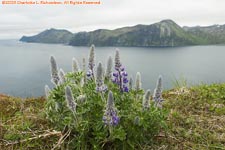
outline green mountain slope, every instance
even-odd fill
[[[191,27],[184,27],[184,30],[187,31],[187,32],[205,40],[205,43],[210,44],[225,44],[225,25],[211,25],[213,26],[199,27],[201,26]]]
[[[24,36],[19,40],[24,42],[41,43],[59,43],[68,44],[72,37],[73,37],[73,33],[70,32],[66,30],[48,29],[50,30],[46,30],[34,36],[29,36],[31,37],[25,36]]]
[[[164,21],[150,25],[139,25],[132,27],[127,27],[114,30],[104,30],[104,29],[92,31],[93,32],[82,32],[75,34],[69,44],[75,46],[88,46],[92,44],[93,43],[97,46],[176,46],[189,45],[193,45],[197,44],[201,42],[197,37],[193,35],[188,33],[179,26],[174,22],[171,20],[162,20]]]
[[[100,29],[89,32],[80,32],[73,34],[69,31],[63,30],[50,29],[33,36],[28,37],[24,36],[19,40],[26,42],[49,43],[59,43],[68,44],[74,46],[89,46],[94,43],[97,46],[138,46],[142,47],[155,46],[180,46],[195,45],[218,44],[225,44],[225,25],[217,25],[206,27],[199,27],[201,26],[193,27],[181,27],[171,20],[165,20],[149,25],[135,25],[137,26],[119,28],[114,30]]]

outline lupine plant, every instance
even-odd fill
[[[58,68],[56,62],[55,58],[52,56],[50,57],[51,71],[51,80],[53,84],[57,85],[59,82]]]
[[[76,58],[73,58],[72,61],[72,71],[75,73],[80,71],[80,69],[78,61],[77,62]]]
[[[89,61],[88,66],[89,69],[87,73],[88,77],[95,79],[94,78],[94,74],[95,60],[95,54],[94,50],[95,48],[93,44],[90,49],[90,51],[88,61]]]
[[[116,50],[114,72],[112,72],[112,60],[111,56],[107,62],[106,71],[104,71],[102,63],[98,63],[96,69],[94,58],[95,54],[94,50],[94,46],[91,46],[88,62],[88,70],[86,73],[86,68],[85,59],[83,59],[83,66],[81,70],[75,58],[73,60],[71,72],[64,73],[62,69],[58,70],[55,58],[51,55],[50,62],[52,82],[55,84],[54,88],[50,90],[49,86],[45,86],[46,96],[47,101],[45,106],[46,116],[50,121],[55,129],[56,130],[62,130],[62,136],[56,145],[62,148],[71,149],[80,149],[84,150],[95,149],[102,149],[106,150],[115,149],[141,149],[146,145],[150,146],[160,131],[164,129],[165,125],[164,121],[166,117],[166,111],[162,107],[162,76],[159,77],[156,88],[154,91],[153,99],[151,102],[151,94],[150,90],[144,91],[141,87],[141,76],[139,72],[137,75],[135,85],[133,89],[133,81],[131,77],[128,81],[128,74],[122,64],[120,59],[119,50]]]
[[[112,73],[113,61],[111,56],[109,56],[107,62],[107,66],[105,76],[106,79],[110,80],[112,76]]]
[[[162,97],[162,76],[159,76],[158,80],[157,81],[156,87],[154,91],[153,98],[155,103],[155,107],[162,108],[162,102],[164,101]]]
[[[120,51],[116,50],[115,61],[115,72],[113,74],[114,77],[113,82],[118,85],[119,88],[121,92],[129,92],[129,90],[127,84],[129,82],[127,78],[128,76],[127,72],[125,71],[125,67],[123,67],[120,61],[120,57],[119,52]]]
[[[137,91],[141,90],[142,86],[141,80],[141,76],[140,72],[137,72],[136,76],[135,87],[136,92]]]
[[[109,92],[107,102],[105,111],[103,117],[103,121],[105,124],[106,125],[112,127],[110,126],[114,126],[118,125],[119,121],[119,117],[117,113],[117,111],[115,107],[114,102],[113,94],[110,90]]]
[[[105,92],[107,90],[107,86],[104,84],[104,80],[103,71],[102,63],[99,63],[97,67],[96,80],[96,91],[99,92]]]

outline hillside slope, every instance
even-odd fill
[[[59,30],[55,29],[51,28],[53,29],[49,29],[42,32],[36,35],[32,36],[24,36],[19,40],[24,42],[39,43],[53,43],[68,44],[71,39],[73,36],[74,35],[70,32],[66,30]]]
[[[128,27],[119,28],[114,30],[100,29],[89,32],[84,32],[72,33],[66,30],[62,30],[52,29],[46,30],[36,35],[32,36],[24,36],[19,40],[25,42],[44,43],[67,44],[73,46],[89,46],[94,43],[97,46],[136,46],[143,47],[158,46],[162,47],[173,46],[203,45],[214,44],[225,44],[225,25],[216,25],[205,27],[199,27],[201,26],[193,27],[181,27],[172,20],[165,20],[149,25],[139,25]]]
[[[152,145],[143,145],[143,149],[183,150],[189,149],[196,150],[225,150],[225,84],[220,84],[204,85],[188,88],[176,88],[169,91],[165,91],[163,94],[164,101],[163,109],[168,110],[169,113],[167,121],[168,129],[156,137],[156,142]],[[52,130],[53,125],[49,121],[45,119],[45,115],[44,108],[47,101],[43,98],[32,98],[24,99],[11,97],[3,95],[0,95],[0,115],[1,119],[0,126],[0,150],[16,150],[21,149],[25,150],[36,149],[50,150],[62,139],[63,132]],[[61,149],[66,149],[67,144],[60,145]],[[69,141],[69,138],[65,139]]]
[[[213,26],[199,27],[201,26],[191,27],[184,27],[184,30],[191,34],[196,36],[205,40],[206,43],[211,44],[225,44],[225,25],[211,25]]]
[[[93,43],[97,46],[153,46],[174,46],[191,45],[195,45],[201,43],[202,45],[201,40],[200,40],[195,36],[186,32],[186,31],[181,28],[181,27],[171,20],[163,20],[163,21],[150,25],[137,25],[137,26],[121,28],[113,30],[107,30],[103,29],[97,30],[90,32],[82,32],[75,34],[71,41],[70,41],[69,45],[78,46],[88,46],[92,44]]]

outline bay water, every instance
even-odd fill
[[[140,72],[142,76],[142,84],[145,89],[149,88],[153,91],[159,74],[163,76],[163,83],[164,89],[169,89],[174,87],[174,83],[176,80],[180,81],[184,79],[187,80],[188,85],[195,85],[203,83],[208,84],[225,82],[225,45],[211,45],[207,46],[197,46],[175,47],[151,47],[147,48],[135,47],[96,47],[96,63],[101,62],[106,65],[107,57],[111,55],[114,58],[116,48],[120,49],[121,61],[129,75],[135,78],[136,72]],[[66,73],[72,70],[72,59],[73,57],[77,58],[81,65],[83,57],[88,58],[89,47],[74,47],[65,45],[55,44],[22,43],[17,40],[0,40],[0,93],[4,93],[12,96],[29,97],[44,96],[44,87],[47,83],[51,88],[53,85],[50,81],[50,74],[49,59],[51,55],[55,56],[59,68],[62,68]]]

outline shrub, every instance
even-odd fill
[[[112,60],[111,56],[107,62],[106,72],[104,71],[102,63],[98,64],[95,72],[95,57],[94,46],[92,46],[90,52],[87,73],[85,68],[86,64],[83,64],[83,69],[79,69],[79,65],[76,59],[73,59],[73,71],[65,74],[61,68],[59,72],[54,56],[52,56],[50,60],[51,64],[52,80],[55,86],[51,91],[48,86],[45,87],[47,100],[46,109],[45,107],[47,117],[52,123],[57,130],[61,130],[64,135],[67,134],[63,140],[70,149],[137,149],[146,144],[150,145],[153,141],[155,136],[158,135],[162,128],[165,127],[165,122],[166,114],[164,109],[162,109],[162,77],[159,78],[154,94],[154,101],[150,101],[151,97],[151,93],[148,89],[144,94],[144,90],[141,87],[141,80],[140,73],[137,74],[135,85],[133,85],[132,79],[128,80],[128,75],[120,61],[119,50],[116,51],[115,60],[115,72],[112,74]],[[85,63],[84,58],[82,63]]]

